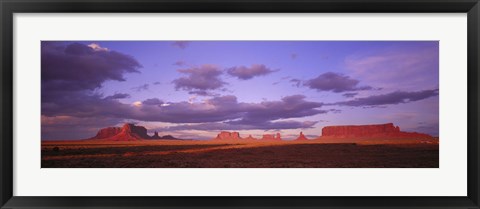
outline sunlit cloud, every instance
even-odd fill
[[[95,51],[104,51],[106,52],[110,50],[107,48],[102,47],[99,45],[95,43],[90,43],[92,44],[86,45]]]

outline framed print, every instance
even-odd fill
[[[478,1],[320,1],[161,1],[2,1],[1,63],[2,67],[1,99],[1,208],[212,208],[304,208],[308,207],[325,208],[479,208],[478,173],[479,6]]]

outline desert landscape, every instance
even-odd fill
[[[425,134],[404,132],[390,123],[386,124],[357,126],[334,126],[322,128],[322,136],[314,139],[307,139],[301,132],[295,140],[283,140],[279,134],[266,134],[257,139],[250,135],[242,138],[238,132],[221,132],[214,138],[210,140],[199,140],[177,139],[171,136],[161,137],[156,133],[152,136],[148,136],[146,128],[132,124],[126,124],[122,127],[111,127],[100,130],[95,137],[86,140],[68,141],[42,141],[42,168],[195,168],[345,168],[438,168],[439,164],[438,156],[439,148],[438,139]]]
[[[41,41],[41,148],[41,168],[439,168],[439,41],[350,40],[346,41],[320,40],[161,40],[155,41],[85,40]]]

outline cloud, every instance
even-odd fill
[[[191,104],[190,109],[186,109],[182,111],[176,111],[175,117],[176,123],[193,123],[198,122],[198,124],[189,124],[166,127],[161,131],[186,130],[248,130],[259,129],[261,130],[311,128],[318,122],[314,121],[295,121],[294,118],[298,118],[326,113],[329,111],[316,109],[322,107],[322,103],[306,101],[304,95],[293,95],[285,97],[278,101],[266,101],[259,103],[239,103],[235,96],[230,95],[228,96],[216,97],[201,103],[195,103]],[[176,109],[184,109],[183,104],[175,103],[168,107],[170,111]],[[208,117],[202,116],[203,112],[209,112]],[[196,111],[191,110],[196,109]]]
[[[302,84],[302,80],[298,79],[290,79],[289,82],[293,83],[293,86],[300,87]]]
[[[242,80],[248,80],[254,77],[259,76],[263,76],[271,73],[276,71],[278,70],[272,70],[264,65],[262,64],[254,64],[250,66],[252,67],[239,66],[228,68],[227,71],[228,74]]]
[[[381,116],[381,118],[384,118],[389,120],[390,121],[394,121],[403,120],[401,121],[416,119],[414,118],[419,118],[419,114],[414,112],[399,112],[395,113],[390,113],[386,115]]]
[[[359,93],[356,92],[353,92],[349,93],[345,93],[341,95],[348,98],[350,98],[354,97]]]
[[[169,131],[192,130],[212,131],[231,130],[275,130],[298,129],[305,129],[312,128],[318,122],[310,121],[304,121],[304,122],[289,120],[290,121],[267,122],[260,124],[251,125],[245,124],[234,124],[227,122],[216,122],[212,123],[192,124],[171,126],[155,129],[158,131]]]
[[[137,86],[130,89],[137,91],[138,92],[146,90],[150,89],[149,88],[149,84],[145,84],[138,86]]]
[[[296,53],[293,53],[290,55],[291,59],[295,60],[298,56]]]
[[[150,99],[144,100],[142,103],[142,104],[147,105],[160,105],[160,106],[165,103],[157,98],[152,98]]]
[[[411,129],[407,129],[407,131],[413,131],[421,133],[425,133],[430,135],[433,136],[439,136],[439,124],[437,123],[425,123]]]
[[[188,76],[184,77],[181,77],[172,81],[176,90],[184,90],[189,91],[190,94],[194,94],[207,95],[209,90],[214,90],[222,88],[226,83],[221,80],[220,76],[223,72],[217,66],[213,65],[201,65],[203,66],[184,69],[180,69],[177,71]]]
[[[275,120],[289,120],[325,113],[328,111],[317,109],[323,106],[322,103],[306,101],[304,95],[294,95],[285,97],[277,101],[266,101],[258,103],[252,103],[238,102],[236,97],[231,95],[214,97],[200,102],[188,102],[188,101],[165,103],[161,100],[156,98],[147,99],[142,102],[138,101],[138,105],[125,104],[120,102],[112,97],[102,98],[96,95],[90,95],[78,94],[67,98],[63,98],[56,103],[51,105],[42,105],[42,115],[49,117],[64,115],[80,118],[102,117],[146,121],[176,123],[200,123],[223,122],[232,125],[239,125],[256,129],[270,127],[270,128],[291,126],[291,128],[300,127],[304,127],[310,123],[302,123],[302,124],[291,122],[284,122],[280,123]]]
[[[438,95],[438,89],[433,89],[431,90],[426,90],[414,92],[410,92],[398,91],[386,94],[370,96],[369,97],[359,98],[353,100],[335,103],[335,104],[339,105],[348,106],[353,106],[357,107],[362,106],[374,106],[387,105],[407,103],[421,100]]]
[[[312,89],[319,91],[331,91],[337,93],[349,91],[369,90],[373,88],[369,86],[358,86],[360,81],[341,74],[339,74],[332,72],[328,72],[324,73],[313,79],[307,80],[304,85]]]
[[[176,41],[172,43],[172,45],[181,49],[184,49],[188,47],[190,43],[190,41]]]
[[[130,96],[129,94],[121,93],[116,93],[116,94],[109,96],[105,97],[105,99],[120,99],[129,98]]]
[[[247,112],[245,114],[241,120],[233,122],[239,124],[260,124],[265,122],[270,121],[281,119],[296,118],[310,116],[325,113],[328,111],[316,109],[323,106],[323,104],[318,102],[312,102],[306,101],[304,95],[293,95],[291,96],[284,97],[279,101],[266,101],[256,104],[252,104],[253,108],[252,108]]]
[[[173,63],[173,65],[178,66],[182,66],[186,65],[186,62],[184,61],[178,60],[180,61],[175,61],[177,62]]]
[[[330,112],[337,114],[342,112],[342,110],[336,109],[329,109],[329,113]]]
[[[132,106],[136,107],[140,107],[144,104],[140,101],[136,101],[132,103]]]
[[[236,97],[232,95],[228,95],[211,98],[200,103],[184,102],[172,103],[167,107],[158,108],[142,106],[139,112],[135,112],[130,118],[136,117],[135,119],[141,120],[156,121],[175,123],[196,123],[230,121],[229,124],[237,124],[256,126],[264,126],[275,120],[296,118],[315,115],[327,112],[323,110],[317,110],[323,105],[320,103],[306,101],[304,95],[294,95],[282,98],[280,101],[267,101],[259,103],[248,103],[238,102]]]
[[[100,116],[117,117],[121,118],[122,113],[129,111],[129,105],[122,104],[118,99],[122,95],[116,95],[104,97],[99,94],[94,94],[90,92],[78,91],[72,91],[68,92],[57,92],[48,94],[53,97],[46,101],[42,99],[41,111],[42,115],[51,117],[52,116],[65,115],[77,117],[93,117]]]
[[[414,91],[420,88],[433,88],[438,85],[439,67],[439,45],[438,41],[424,41],[413,44],[409,43],[403,43],[399,45],[390,47],[386,50],[363,51],[357,54],[353,54],[345,59],[345,68],[354,76],[369,84],[382,87],[391,90],[397,89],[400,85],[404,91]]]
[[[99,45],[95,43],[90,43],[92,44],[86,45],[91,48],[95,51],[104,51],[106,52],[110,50],[107,48],[102,47]]]
[[[323,103],[307,101],[303,95],[296,95],[288,96],[276,101],[265,101],[258,103],[239,102],[235,96],[230,95],[220,96],[211,94],[211,90],[222,90],[225,84],[220,77],[224,71],[213,65],[207,65],[177,70],[184,76],[172,81],[176,90],[184,90],[198,94],[202,92],[214,96],[198,103],[194,100],[177,102],[165,102],[158,98],[152,98],[132,103],[121,103],[121,99],[128,98],[130,94],[118,93],[107,96],[100,94],[98,90],[104,82],[109,80],[124,81],[124,75],[128,73],[139,72],[140,64],[131,56],[110,50],[101,50],[96,46],[88,46],[76,43],[70,44],[43,42],[42,47],[42,139],[56,138],[87,137],[80,131],[86,131],[90,137],[100,127],[116,125],[126,120],[131,120],[185,124],[199,124],[221,123],[229,127],[237,127],[245,129],[274,129],[307,128],[312,126],[317,122],[305,121],[298,121],[294,119],[328,112],[320,109]],[[260,65],[251,68],[254,75],[265,73],[264,70],[272,71]],[[68,128],[75,129],[75,133],[67,137],[68,133],[59,130],[69,124]],[[148,83],[137,88],[139,90],[148,88]],[[94,122],[97,117],[99,122]]]
[[[50,92],[65,91],[72,91],[93,90],[101,87],[102,83],[108,80],[123,81],[125,80],[123,76],[126,73],[139,73],[138,69],[142,67],[138,61],[131,56],[110,50],[100,50],[78,43],[74,43],[65,45],[55,42],[42,42],[41,53],[41,70],[42,92],[42,99],[48,99]]]
[[[111,117],[114,113],[109,111],[109,107],[116,107],[111,111],[118,111],[122,108],[126,110],[126,108],[117,100],[127,98],[131,95],[119,93],[105,97],[101,94],[95,93],[102,85],[106,81],[112,80],[117,81],[124,81],[124,74],[131,73],[138,73],[142,65],[132,56],[104,48],[97,44],[86,45],[78,43],[70,43],[43,41],[41,45],[41,102],[42,124],[42,139],[76,139],[89,137],[101,127],[116,125],[121,121],[121,117]]]
[[[41,115],[41,132],[42,140],[57,140],[80,139],[84,139],[89,138],[95,135],[100,128],[105,127],[114,126],[121,123],[121,119],[116,118],[104,117],[94,116],[96,117],[76,117],[64,115],[54,116],[48,117],[50,116]]]

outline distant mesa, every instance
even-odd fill
[[[137,126],[131,123],[127,123],[120,127],[110,127],[104,128],[98,131],[95,137],[89,138],[95,140],[118,141],[134,141],[154,139],[178,139],[170,135],[160,137],[158,133],[159,132],[155,132],[153,136],[149,136],[145,127],[141,126]]]
[[[237,132],[231,132],[224,131],[220,132],[217,136],[217,137],[214,138],[214,140],[238,140],[243,139],[239,136],[241,135]]]
[[[378,139],[386,140],[409,139],[431,140],[436,139],[428,134],[413,132],[408,132],[400,131],[400,128],[392,123],[387,123],[386,124],[358,125],[327,126],[322,129],[321,136],[315,139],[320,140],[331,139],[335,141],[341,139],[357,141],[359,140]],[[245,138],[241,137],[239,132],[234,132],[222,131],[212,140],[237,140],[260,141],[282,141],[281,133],[271,134],[265,134],[259,139],[252,137],[252,134]],[[294,141],[306,141],[311,140],[304,135],[301,131],[298,136]]]
[[[171,135],[166,135],[164,136],[163,136],[159,139],[169,139],[174,140],[178,138],[176,138]]]
[[[400,131],[400,128],[392,123],[385,123],[387,124],[360,125],[325,126],[322,130],[321,137],[316,139],[363,139],[374,138],[397,139],[401,138],[422,139],[426,139],[430,140],[435,138],[429,135],[421,133]],[[169,140],[174,140],[178,139],[171,135],[160,136],[156,130],[152,136],[148,135],[146,127],[133,125],[135,124],[126,123],[121,127],[109,127],[99,130],[95,136],[89,139],[95,140],[116,141],[129,141],[152,140],[158,140],[162,139]],[[239,132],[234,132],[222,131],[212,140],[225,140],[234,141],[238,140],[249,141],[282,141],[281,133],[271,134],[265,134],[259,139],[255,138],[250,135],[246,138],[242,138]],[[294,141],[303,141],[310,140],[301,131],[299,135]]]
[[[278,141],[282,140],[281,137],[280,133],[276,133],[278,134],[265,134],[263,135],[261,140],[273,140]]]
[[[264,134],[261,139],[259,139],[252,137],[252,135],[247,136],[249,137],[243,138],[241,137],[239,133],[240,132],[231,132],[223,131],[219,133],[213,140],[273,140],[271,141],[275,140],[277,141],[282,140],[281,137],[280,133],[272,134]]]
[[[309,140],[308,139],[303,133],[304,132],[300,132],[299,136],[294,140],[299,141]]]
[[[161,137],[159,136],[157,131],[155,131],[153,137],[152,135],[151,139],[161,139]]]
[[[378,137],[401,138],[410,138],[429,139],[433,139],[433,137],[427,134],[420,133],[414,132],[404,132],[399,130],[401,129],[397,126],[394,126],[393,123],[388,123],[386,124],[364,125],[356,125],[334,126],[327,126],[322,129],[322,138],[367,138]]]

